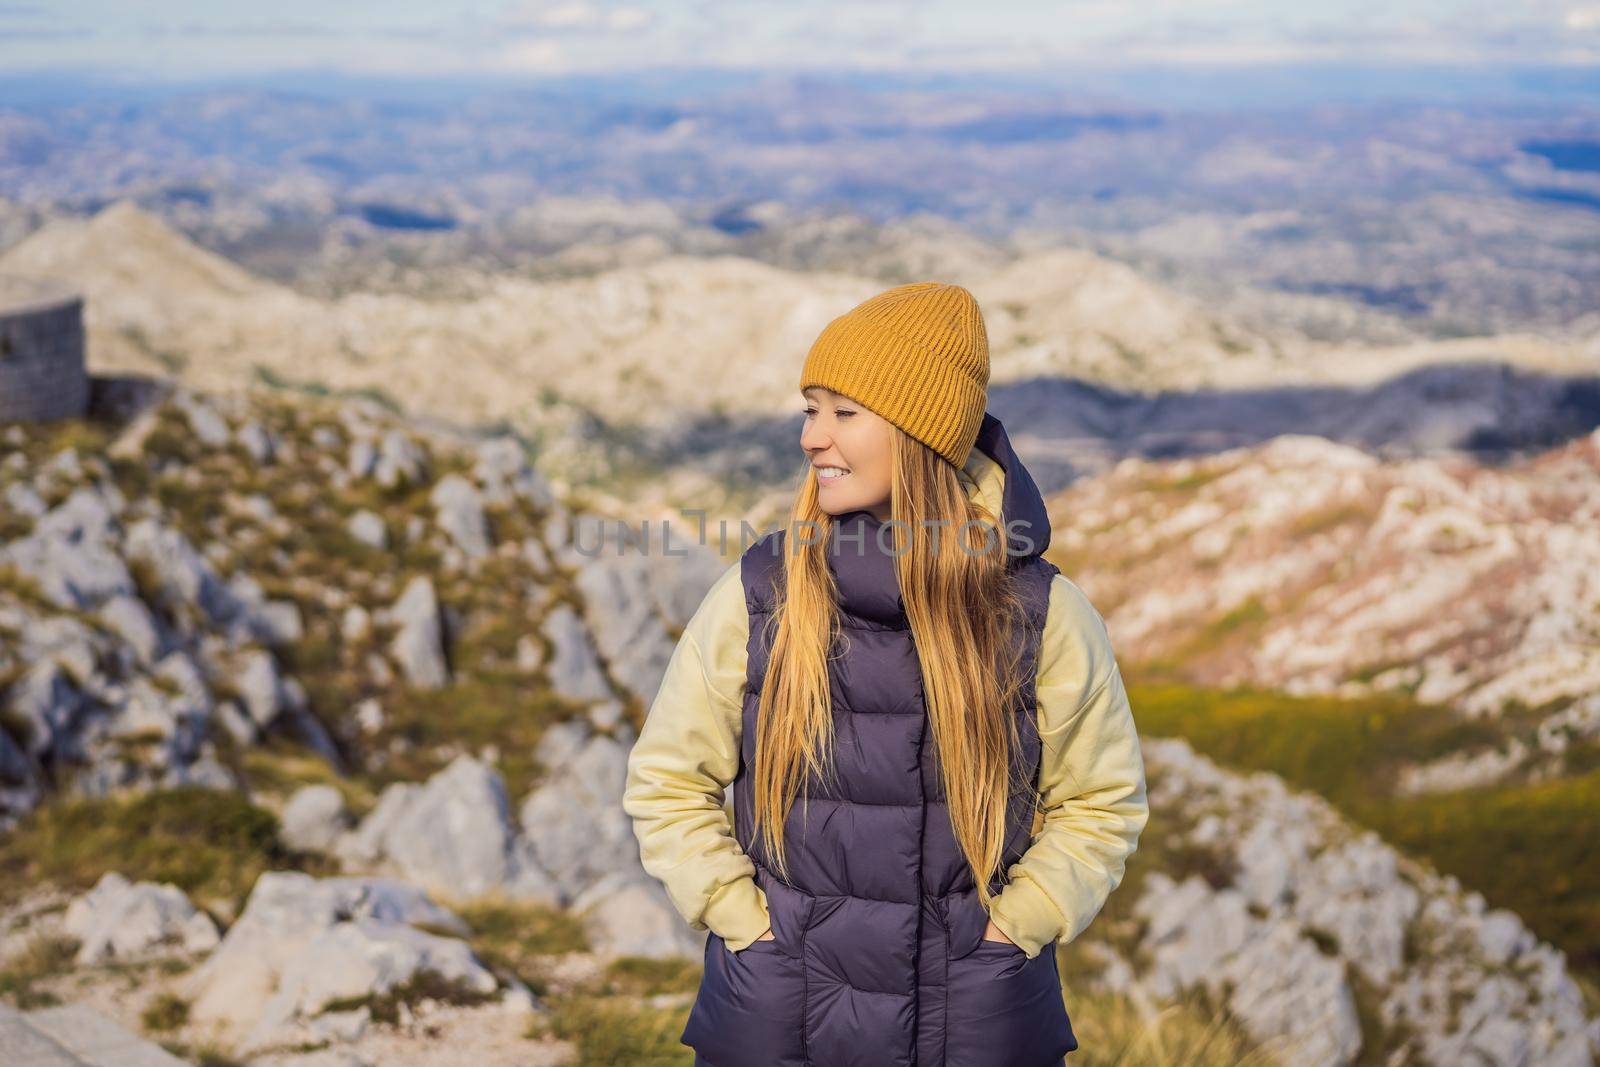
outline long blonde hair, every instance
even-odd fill
[[[899,587],[920,662],[929,724],[942,775],[954,835],[972,870],[980,902],[988,910],[989,883],[1003,859],[1009,794],[1020,788],[1037,808],[1032,782],[1012,781],[1010,756],[1018,744],[1015,704],[1023,685],[1020,636],[1025,609],[1013,575],[1007,569],[1004,519],[968,496],[956,467],[914,438],[893,427],[891,517]],[[794,499],[783,552],[784,573],[768,623],[770,657],[759,700],[754,778],[754,826],[783,880],[789,881],[782,829],[793,802],[810,775],[832,775],[832,711],[827,666],[830,648],[847,641],[840,626],[837,585],[826,559],[835,524],[818,503],[816,482],[808,464]]]

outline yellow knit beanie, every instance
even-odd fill
[[[986,328],[974,295],[961,286],[930,281],[900,285],[870,298],[828,323],[812,346],[802,369],[800,389],[818,385],[861,403],[957,466],[965,465],[985,412],[989,362]]]

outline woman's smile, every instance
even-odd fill
[[[821,487],[827,487],[850,475],[849,469],[835,466],[821,466],[816,468],[816,476]]]

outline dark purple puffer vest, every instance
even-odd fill
[[[783,570],[783,531],[763,537],[743,556],[742,573],[750,618],[749,663],[743,706],[741,765],[733,784],[735,836],[755,864],[755,881],[767,895],[774,937],[733,953],[715,933],[708,935],[702,984],[681,1040],[696,1050],[696,1067],[1058,1067],[1077,1045],[1063,1001],[1053,945],[1030,961],[1016,945],[982,939],[988,919],[951,826],[926,713],[917,652],[898,591],[893,532],[864,511],[840,516],[830,562],[838,582],[848,653],[831,663],[836,783],[813,776],[791,810],[784,832],[792,885],[780,880],[754,833],[752,813],[757,710],[770,651],[764,631]],[[1048,519],[1034,482],[1016,459],[999,421],[986,414],[977,445],[1007,469],[1003,508],[1031,620],[1024,633],[1028,684],[1018,704],[1020,778],[1037,784],[1040,750],[1032,682],[1055,567],[1040,557],[1048,541]],[[1031,814],[1020,790],[1011,797],[1002,872],[1019,859],[1030,843]]]

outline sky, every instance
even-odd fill
[[[0,76],[86,72],[150,80],[199,78],[306,70],[393,77],[543,76],[685,66],[723,67],[735,70],[854,69],[865,71],[1037,71],[1137,64],[1239,67],[1320,63],[1496,65],[1517,64],[1600,70],[1600,0],[1324,0],[1315,4],[1285,0],[722,0],[466,0],[451,4],[410,0],[274,0],[272,4],[155,0],[61,0],[0,2]]]

